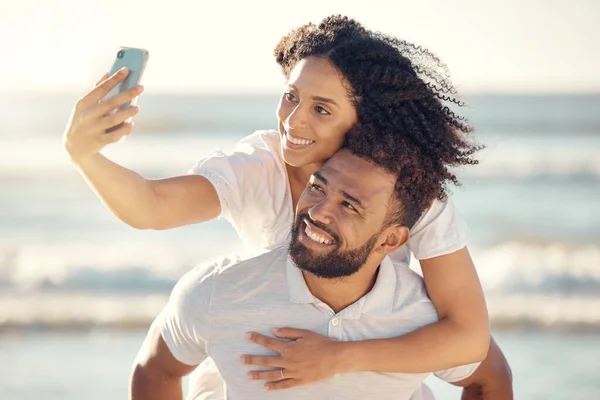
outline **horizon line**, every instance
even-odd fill
[[[211,97],[280,97],[281,91],[234,91],[225,89],[221,90],[196,90],[192,91],[182,90],[159,90],[161,89],[143,93],[143,97],[166,96],[191,97],[198,97],[202,96]],[[458,99],[470,96],[573,96],[600,96],[600,89],[585,91],[538,90],[521,90],[517,91],[499,90],[465,90],[460,92],[457,97]],[[51,96],[72,96],[77,97],[83,94],[74,90],[65,90],[63,91],[50,89],[34,90],[27,89],[17,90],[11,90],[9,89],[0,94],[0,98],[5,99],[14,96],[20,97]]]

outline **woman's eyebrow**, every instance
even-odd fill
[[[335,106],[340,109],[341,109],[337,102],[336,103],[333,99],[321,96],[313,96],[312,98],[313,100],[322,102],[334,105]],[[296,86],[292,84],[288,84],[287,86],[295,91],[299,91],[297,87]]]

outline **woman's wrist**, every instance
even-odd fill
[[[361,358],[362,349],[364,346],[364,341],[350,341],[346,342],[338,342],[338,347],[336,361],[336,373],[342,373],[362,371],[359,361]]]

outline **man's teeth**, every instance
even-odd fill
[[[324,244],[332,244],[332,241],[327,239],[321,235],[311,231],[309,227],[308,226],[305,228],[305,232],[308,237],[314,241]]]
[[[288,134],[286,134],[286,139],[293,144],[298,145],[308,145],[313,143],[315,141],[299,138],[294,138]]]

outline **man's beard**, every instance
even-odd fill
[[[379,234],[374,235],[362,246],[356,249],[341,251],[340,248],[341,244],[339,236],[320,223],[312,220],[306,212],[298,216],[292,228],[291,239],[289,246],[289,253],[297,267],[318,277],[331,279],[350,276],[357,272],[366,262],[375,245]],[[298,240],[299,234],[299,230],[305,225],[304,220],[307,220],[315,226],[332,236],[336,243],[337,248],[325,254],[320,254],[308,248]]]

